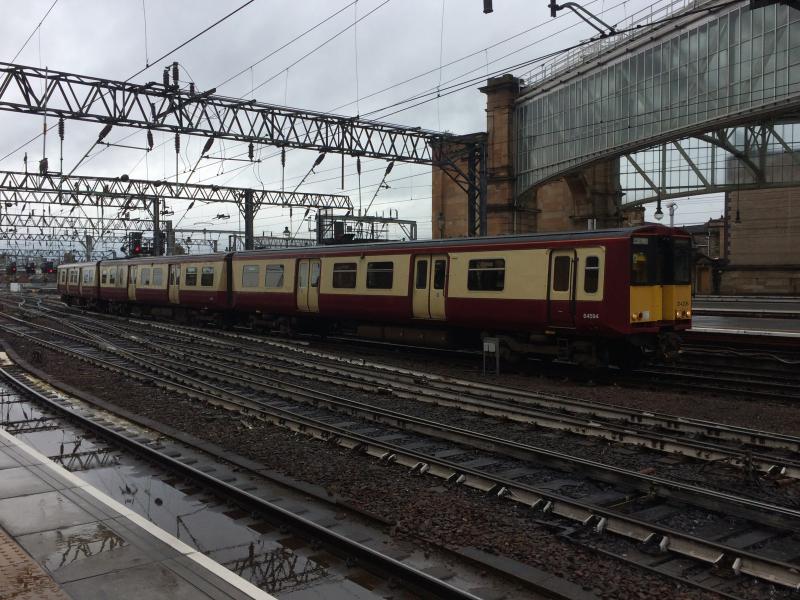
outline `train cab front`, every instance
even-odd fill
[[[650,231],[637,232],[631,239],[630,320],[630,331],[633,343],[641,349],[645,355],[667,360],[674,359],[680,351],[681,341],[680,333],[691,327],[691,275],[692,253],[690,237],[684,231],[659,226]]]

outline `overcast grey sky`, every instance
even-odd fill
[[[256,0],[236,15],[135,78],[135,82],[160,81],[162,68],[177,59],[184,82],[193,81],[199,91],[215,87],[223,94],[300,108],[383,117],[391,104],[460,79],[482,76],[587,39],[594,32],[570,13],[551,20],[546,0],[494,0],[494,13],[484,16],[480,0],[334,0]],[[21,64],[123,80],[243,3],[243,0],[58,0],[46,20],[14,62]],[[484,96],[475,87],[384,118],[389,122],[461,134],[485,129]],[[93,155],[77,171],[88,175],[175,178],[175,155],[172,136],[156,132],[153,152],[115,148]],[[374,204],[379,212],[396,207],[401,217],[419,220],[420,238],[431,235],[430,168],[398,164]],[[265,160],[257,164],[204,160],[189,182],[281,188],[281,167],[274,148],[262,147],[255,152]],[[54,0],[0,0],[0,61],[11,61]],[[354,158],[346,157],[345,190],[340,189],[340,157],[329,155],[301,190],[349,194],[358,205],[359,187]],[[174,220],[182,227],[214,225],[220,228],[239,228],[238,217],[232,206],[195,207],[181,220],[188,203],[173,202]],[[41,118],[0,112],[0,158],[41,131]],[[100,125],[68,121],[64,153],[65,172],[72,169],[97,137]],[[647,0],[592,0],[582,3],[613,24],[653,5]],[[287,154],[286,187],[292,190],[316,159],[315,152],[293,151]],[[256,232],[279,233],[289,224],[288,208],[263,208],[256,220]],[[702,222],[722,204],[693,199],[680,205],[677,222]],[[364,160],[360,191],[365,206],[372,197],[386,165],[383,161]],[[183,136],[178,172],[184,182],[205,140]],[[3,170],[21,170],[23,152],[27,150],[32,170],[42,155],[41,139],[0,162]],[[249,66],[345,6],[339,15],[254,67]],[[115,128],[108,139],[114,142],[133,133],[125,143],[144,146],[145,132]],[[246,145],[218,142],[210,154],[232,157],[246,151]],[[58,136],[48,135],[47,155],[53,170],[59,162]],[[210,218],[220,212],[231,213],[230,221],[218,222]],[[345,32],[305,58],[306,54],[346,28]],[[300,215],[293,215],[292,230],[298,229]],[[221,86],[225,80],[244,69],[241,75]],[[375,10],[353,28],[353,21]],[[513,73],[524,77],[526,69]]]

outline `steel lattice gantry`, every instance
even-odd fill
[[[129,179],[125,177],[117,178],[51,174],[42,175],[31,173],[0,171],[0,202],[16,204],[20,203],[87,206],[96,206],[100,198],[103,206],[125,211],[150,208],[154,198],[191,200],[207,203],[234,203],[241,206],[247,195],[251,195],[255,210],[264,205],[341,209],[352,210],[352,203],[347,195],[290,192],[197,184],[186,184],[163,180],[157,181]]]
[[[264,144],[285,148],[294,148],[403,162],[438,166],[484,206],[486,189],[480,178],[486,174],[480,171],[464,173],[449,155],[446,149],[460,145],[451,136],[442,133],[343,116],[276,106],[256,101],[215,95],[214,89],[199,93],[179,89],[167,81],[163,83],[150,82],[143,85],[0,62],[0,110],[57,117],[115,125]],[[473,154],[482,155],[486,150],[469,149]],[[482,222],[476,228],[486,229]]]
[[[276,106],[254,101],[215,95],[213,90],[197,93],[181,90],[174,86],[151,82],[143,85],[0,62],[0,110],[51,116],[110,124],[266,144],[284,147],[343,153],[359,156],[425,164],[433,163],[433,150],[443,138],[444,134],[354,118]]]
[[[515,109],[517,194],[548,180],[575,171],[597,161],[622,157],[622,187],[628,197],[625,203],[640,203],[673,195],[717,191],[737,182],[765,186],[774,185],[770,177],[776,169],[765,169],[764,152],[795,154],[797,139],[787,124],[800,122],[800,11],[780,3],[751,9],[746,1],[732,3],[713,1],[686,2],[685,13],[675,12],[668,23],[640,28],[621,39],[611,38],[581,49],[580,56],[547,73],[546,78],[529,82]],[[739,161],[741,173],[724,172],[731,161]],[[681,174],[665,175],[665,171],[679,169]]]
[[[5,211],[0,211],[0,227],[3,231],[24,229],[28,230],[37,229],[42,233],[48,232],[55,234],[62,231],[107,231],[144,232],[152,230],[152,219],[137,219],[121,217],[91,217],[67,215],[55,215],[42,213],[38,214],[34,211],[27,213],[13,213]]]
[[[28,205],[41,204],[71,206],[70,215],[78,208],[93,206],[118,209],[120,217],[133,210],[148,210],[152,216],[154,236],[159,236],[160,201],[164,199],[179,199],[210,203],[235,203],[243,215],[247,240],[252,248],[252,222],[260,207],[265,205],[352,210],[352,203],[347,195],[290,192],[198,184],[183,184],[170,181],[155,181],[118,178],[40,174],[0,171],[0,212],[15,207],[17,212],[23,212]],[[93,234],[101,238],[105,229],[92,226],[90,217],[86,216]]]

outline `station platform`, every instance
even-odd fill
[[[180,600],[275,600],[271,596],[153,524],[90,485],[0,428],[0,598],[19,600],[146,600],[157,599]]]
[[[707,316],[700,315],[692,317],[692,327],[690,331],[700,331],[707,332],[718,331],[730,334],[788,337],[797,337],[800,345],[800,319],[778,318],[747,317],[731,315],[727,316]]]
[[[800,319],[800,298],[790,297],[718,296],[695,296],[692,301],[692,309],[695,316],[739,317],[746,318]]]

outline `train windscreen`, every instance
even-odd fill
[[[691,258],[692,252],[690,239],[649,236],[634,236],[632,240],[631,285],[654,285],[689,284],[691,280]]]

